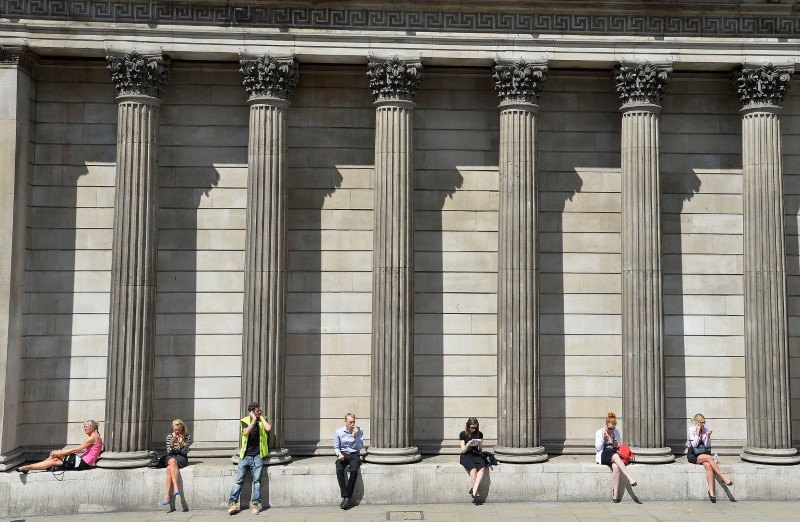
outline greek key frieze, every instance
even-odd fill
[[[752,66],[746,65],[737,67],[733,72],[732,78],[737,95],[744,108],[759,106],[781,107],[785,96],[787,94],[794,71],[792,67],[778,67],[771,64],[760,66]]]
[[[593,13],[521,13],[490,11],[475,12],[356,8],[331,8],[319,6],[267,6],[253,2],[233,4],[220,0],[216,3],[165,2],[154,0],[0,0],[0,16],[10,19],[38,19],[157,24],[180,24],[255,27],[282,27],[375,30],[514,32],[545,34],[582,33],[613,35],[731,36],[794,36],[800,33],[800,15],[699,14]]]

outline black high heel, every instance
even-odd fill
[[[708,493],[709,498],[712,503],[716,503],[716,497],[712,495],[710,494],[712,493]]]

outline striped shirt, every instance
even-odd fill
[[[171,431],[166,437],[166,450],[167,454],[181,454],[185,456],[188,454],[189,448],[192,443],[192,437],[189,433],[184,435],[184,445],[182,449],[177,442],[177,440],[175,444],[172,443],[173,434]]]

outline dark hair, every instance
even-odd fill
[[[479,422],[476,418],[472,417],[470,417],[467,421],[465,427],[465,433],[469,434],[469,428],[472,424],[473,425],[477,428],[475,428],[476,433],[479,429]]]
[[[252,412],[254,410],[258,408],[260,408],[260,404],[257,402],[252,402],[248,404],[248,412]]]

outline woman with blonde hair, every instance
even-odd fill
[[[179,487],[179,469],[188,465],[188,454],[189,448],[192,443],[192,437],[187,431],[186,423],[180,419],[175,419],[172,423],[172,432],[166,436],[166,454],[165,458],[166,468],[166,493],[161,505],[167,505],[171,502],[171,497],[181,494]]]
[[[87,438],[79,445],[74,447],[51,451],[48,458],[42,461],[16,468],[19,473],[26,473],[30,470],[45,470],[52,467],[60,467],[66,470],[72,470],[81,471],[91,469],[95,464],[102,450],[103,442],[98,432],[98,424],[95,420],[91,420],[84,421],[83,428]]]
[[[614,412],[608,412],[605,422],[605,426],[597,431],[595,439],[596,457],[596,463],[608,466],[612,471],[613,494],[612,499],[616,504],[620,501],[618,493],[620,473],[624,474],[631,486],[636,486],[637,483],[628,472],[624,463],[617,453],[618,448],[622,444],[621,431],[616,428],[617,422],[616,416]]]
[[[692,426],[688,429],[687,436],[687,443],[688,447],[687,458],[690,463],[704,465],[708,484],[708,492],[709,500],[713,503],[717,502],[714,493],[714,475],[717,474],[726,486],[730,486],[734,483],[726,477],[721,471],[717,463],[711,456],[711,437],[713,430],[709,429],[705,426],[706,422],[705,418],[702,414],[698,413],[691,418]]]

